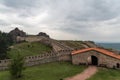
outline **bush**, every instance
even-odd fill
[[[19,54],[17,54],[16,57],[13,58],[10,65],[10,69],[9,69],[12,79],[14,79],[19,78],[23,76],[22,71],[25,69],[24,64],[24,57]]]

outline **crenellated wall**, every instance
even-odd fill
[[[71,54],[71,50],[62,50],[58,52],[57,53],[53,52],[46,53],[34,56],[29,56],[25,57],[25,66],[32,66],[41,64],[50,62],[61,61],[72,61],[71,56],[70,52]],[[10,63],[11,59],[8,59],[4,60],[0,60],[0,70],[4,70],[9,68],[8,67]]]

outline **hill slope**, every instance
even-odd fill
[[[72,48],[73,49],[81,49],[86,48],[97,47],[97,46],[94,42],[90,41],[77,41],[68,40],[64,41],[58,41],[62,43],[63,43],[68,46]]]
[[[12,46],[12,49],[7,53],[10,55],[16,55],[14,54],[19,53],[24,56],[28,56],[40,54],[51,51],[53,49],[51,47],[46,45],[39,42],[33,42],[31,43],[27,42],[23,42],[23,43],[16,44]]]

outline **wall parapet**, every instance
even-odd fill
[[[45,53],[33,56],[29,56],[25,57],[25,66],[32,66],[41,64],[50,62],[61,61],[67,61],[69,59],[69,61],[72,61],[68,58],[67,60],[63,58],[65,57],[63,56],[68,56],[69,57],[71,52],[71,50],[62,50],[58,52],[53,52]],[[11,59],[7,59],[3,60],[0,60],[0,70],[4,70],[9,68],[8,67],[11,61]],[[59,58],[63,57],[62,60]]]

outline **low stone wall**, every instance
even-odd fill
[[[72,61],[71,58],[71,54],[70,56],[71,50],[62,50],[56,53],[54,52],[46,53],[34,56],[29,56],[25,57],[25,66],[32,66],[41,64],[50,62],[61,61]],[[0,60],[0,70],[4,70],[9,68],[8,67],[11,61],[11,59],[8,59],[4,60]]]

